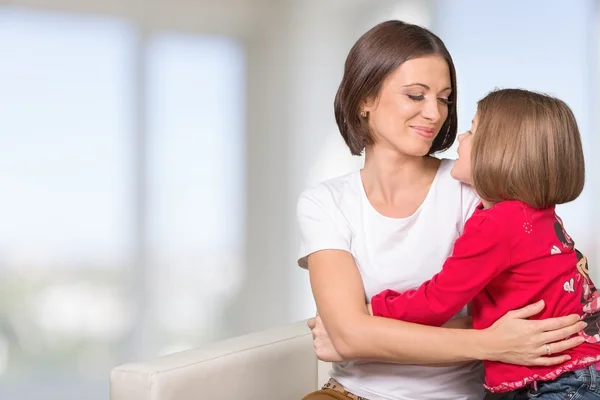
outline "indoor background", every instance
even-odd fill
[[[600,227],[598,162],[591,157],[599,151],[599,2],[592,0],[477,1],[369,0],[0,0],[0,399],[108,399],[108,372],[114,365],[202,345],[220,339],[307,318],[315,312],[306,272],[296,266],[299,237],[295,221],[296,198],[305,187],[361,167],[362,159],[350,155],[338,133],[331,108],[347,52],[358,37],[376,23],[389,19],[400,19],[429,27],[445,41],[456,63],[459,85],[459,130],[468,130],[478,99],[496,87],[520,87],[539,90],[561,97],[574,109],[583,137],[588,171],[586,189],[579,199],[558,209],[570,233],[589,260],[595,277],[600,281]],[[454,148],[442,156],[455,158]]]

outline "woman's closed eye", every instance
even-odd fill
[[[425,99],[424,95],[409,95],[411,94],[407,95],[411,100],[416,101],[423,101]]]
[[[407,95],[411,100],[416,101],[421,101],[425,100],[425,96],[423,95]],[[441,103],[447,105],[452,104],[452,102],[450,99],[442,97],[441,97],[437,100]]]

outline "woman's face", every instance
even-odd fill
[[[459,144],[457,152],[458,152],[458,158],[451,171],[451,174],[453,178],[472,186],[471,152],[471,147],[472,137],[475,133],[477,128],[478,116],[476,114],[472,121],[471,129],[457,136]]]
[[[383,146],[394,150],[402,154],[414,156],[425,156],[431,147],[433,141],[439,132],[448,115],[448,99],[451,93],[451,83],[450,74],[447,62],[440,56],[433,55],[413,59],[405,62],[388,76],[383,84],[378,97],[373,99],[367,99],[364,104],[362,110],[369,113],[369,126],[375,140],[375,146]]]

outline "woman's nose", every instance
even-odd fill
[[[434,123],[438,122],[441,119],[440,104],[436,97],[434,100],[425,102],[423,110],[423,116]]]
[[[461,133],[463,134],[459,134],[457,139],[458,139],[459,142],[461,142],[465,134],[466,133]]]

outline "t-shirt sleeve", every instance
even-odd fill
[[[300,232],[301,241],[298,259],[298,265],[303,268],[307,268],[307,257],[313,253],[322,250],[342,250],[350,252],[351,235],[347,220],[343,218],[339,209],[332,198],[330,193],[322,187],[303,193],[298,200],[297,209],[297,220]]]
[[[462,183],[461,186],[461,193],[462,197],[461,202],[463,223],[459,230],[459,234],[462,235],[464,229],[463,229],[467,221],[473,214],[473,213],[481,201],[479,197],[473,187],[469,185]]]
[[[416,289],[400,293],[389,290],[384,291],[372,298],[371,302],[374,315],[427,325],[442,326],[477,295],[485,286],[502,272],[508,268],[510,256],[510,245],[503,232],[503,227],[489,218],[475,215],[467,222],[464,233],[455,243],[453,254],[443,265],[442,271]]]

